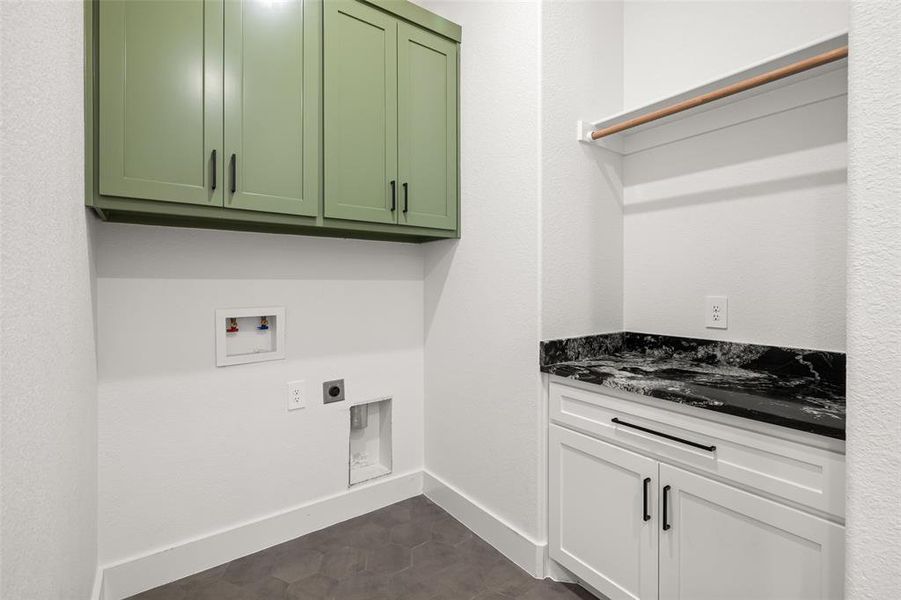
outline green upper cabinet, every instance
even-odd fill
[[[222,76],[223,6],[219,0],[148,1],[105,0],[99,3],[99,192],[103,194],[181,203],[222,206],[223,199],[221,180],[221,160],[213,159],[222,155]]]
[[[448,230],[457,229],[457,44],[356,0],[332,0],[325,4],[325,79],[324,94],[325,116],[325,217]]]
[[[168,225],[412,241],[459,237],[458,130],[458,82],[460,27],[406,0],[86,0],[86,202],[105,220]]]
[[[400,224],[454,230],[457,224],[457,45],[446,39],[411,25],[401,24],[399,30],[398,56],[399,172],[403,195]]]
[[[225,125],[226,207],[284,214],[315,216],[318,211],[319,59],[319,3],[302,0],[225,0]]]
[[[325,71],[324,75],[325,171],[325,217],[383,223],[396,223],[397,160],[397,19],[360,2],[340,0],[331,0],[325,4]]]

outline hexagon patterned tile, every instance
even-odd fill
[[[424,496],[418,496],[228,563],[134,596],[130,600],[531,600],[574,600],[594,598],[577,586],[533,578]]]

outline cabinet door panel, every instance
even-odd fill
[[[222,51],[223,17],[221,1],[211,0],[110,0],[99,3],[99,147],[100,194],[206,205],[222,205]],[[213,149],[218,151],[214,173]],[[212,180],[215,175],[218,185],[213,191]]]
[[[549,431],[549,551],[551,557],[612,600],[629,599],[651,600],[657,598],[657,462],[653,460],[551,424]],[[648,478],[648,513],[651,519],[644,520],[644,489]]]
[[[336,0],[325,3],[325,97],[325,216],[329,217],[383,223],[397,222],[390,181],[397,179],[397,22],[393,17],[358,2]]]
[[[316,45],[318,34],[317,4],[306,0],[282,0],[275,2],[240,0],[225,3],[225,159],[228,168],[225,202],[226,207],[296,215],[315,215],[318,210],[317,188],[318,94],[318,71]],[[230,162],[233,155],[235,161],[233,172]]]
[[[672,528],[661,532],[660,551],[660,597],[669,600],[807,600],[840,599],[843,593],[843,527],[783,505],[668,465],[660,465],[661,486],[670,485],[668,515]]]
[[[406,185],[400,219],[401,224],[454,230],[457,223],[457,49],[455,44],[441,37],[408,24],[399,24],[398,64],[399,162],[400,180]]]

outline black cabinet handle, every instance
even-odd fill
[[[214,149],[211,154],[211,166],[212,170],[211,181],[211,189],[215,192],[217,185],[217,151]]]
[[[231,154],[231,188],[230,190],[233,195],[236,191],[236,154]]]
[[[610,421],[615,424],[620,425],[638,430],[667,439],[681,443],[710,452],[714,452],[716,450],[716,446],[712,445],[705,445],[657,431],[623,421],[617,418],[614,418]]]
[[[401,185],[403,185],[404,197],[404,207],[402,212],[406,214],[408,211],[408,184],[409,183],[405,182]]]
[[[643,484],[643,521],[647,521],[651,519],[649,512],[649,489],[651,481],[650,477],[644,479]]]
[[[662,529],[665,531],[672,529],[668,519],[668,503],[669,493],[671,489],[671,486],[667,485],[663,487],[662,514]]]
[[[390,183],[391,189],[391,210],[393,213],[396,209],[396,181],[392,180]]]

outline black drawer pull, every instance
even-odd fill
[[[665,531],[669,530],[671,526],[668,519],[668,503],[669,493],[671,489],[671,486],[667,485],[663,487],[662,525],[662,529]]]
[[[215,192],[217,185],[217,151],[214,149],[211,154],[211,166],[212,170],[211,177],[211,189]]]
[[[408,192],[408,183],[404,181],[403,185],[404,199],[404,206],[402,212],[406,214],[408,211],[408,205],[409,201]]]
[[[393,213],[396,209],[396,180],[390,181],[391,193],[391,207],[390,209]]]
[[[231,187],[230,192],[235,195],[236,189],[236,154],[231,154]]]
[[[612,421],[615,424],[620,425],[638,430],[674,441],[684,444],[710,452],[714,452],[716,450],[716,446],[712,445],[705,445],[687,440],[661,432],[623,421],[617,418],[613,418]]]
[[[644,479],[643,484],[643,521],[647,521],[651,519],[648,506],[649,502],[649,487],[651,482],[651,478],[649,477]]]

